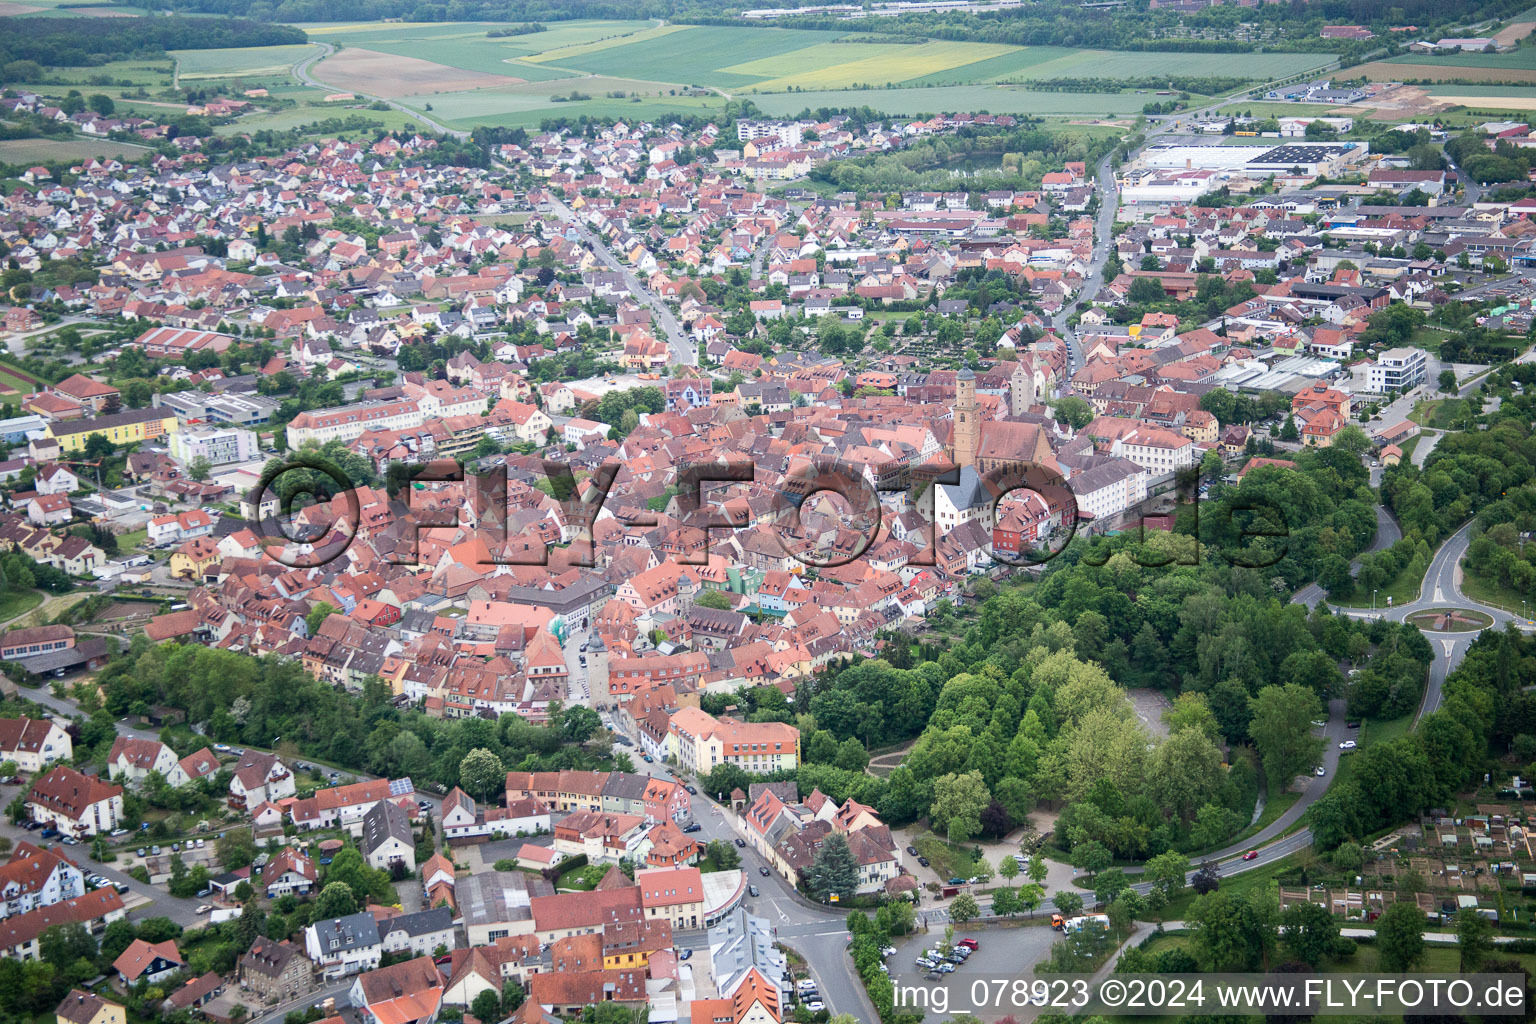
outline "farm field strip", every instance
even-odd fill
[[[559,63],[563,60],[588,56],[617,47],[652,41],[690,30],[690,26],[674,25],[647,28],[637,32],[557,47],[547,47],[534,51],[526,58],[533,63]]]
[[[1376,61],[1353,68],[1350,72],[1360,74],[1372,81],[1397,81],[1410,80],[1445,81],[1460,80],[1498,83],[1507,82],[1528,82],[1536,85],[1536,68],[1504,67],[1481,67],[1477,66]]]
[[[177,61],[179,77],[184,80],[220,79],[266,75],[286,74],[294,64],[319,52],[317,44],[297,44],[280,46],[171,51],[171,56]]]
[[[1027,113],[1082,116],[1139,113],[1146,100],[1145,95],[1126,94],[1063,93],[984,85],[962,85],[915,89],[819,91],[754,95],[753,102],[768,115],[778,117],[794,115],[806,108],[853,106],[866,106],[890,116],[913,116],[951,110],[973,110],[994,113]]]
[[[1536,70],[1536,49],[1520,48],[1512,51],[1492,53],[1462,53],[1445,57],[1438,56],[1410,54],[1387,58],[1381,63],[1470,68],[1490,68]]]
[[[506,45],[499,39],[487,39],[482,36],[478,38],[435,37],[417,40],[396,38],[392,39],[346,40],[347,48],[355,46],[376,53],[387,53],[403,58],[429,61],[436,64],[482,74],[505,76],[519,80],[549,79],[569,77],[572,72],[525,62],[525,50]]]
[[[433,92],[452,93],[523,81],[516,77],[487,74],[424,60],[360,48],[349,48],[320,62],[311,72],[315,79],[344,91],[391,98]]]
[[[590,53],[572,55],[569,50],[557,57],[560,66],[590,73],[683,84],[729,88],[751,86],[773,76],[766,74],[742,75],[723,70],[738,64],[786,54],[835,39],[839,33],[813,30],[740,28],[712,26],[669,26],[677,31],[642,39],[631,37]],[[529,60],[549,63],[553,55],[546,51]]]
[[[36,163],[50,161],[85,160],[94,157],[125,156],[138,157],[153,151],[146,147],[111,140],[63,139],[37,139],[0,140],[0,162],[13,163]]]
[[[794,89],[839,89],[861,84],[898,83],[955,68],[1004,53],[1008,48],[1002,45],[959,42],[929,42],[916,45],[890,44],[821,44],[774,57],[756,60],[721,69],[726,72],[747,75],[777,75],[752,87],[752,92],[783,91]]]
[[[669,87],[660,83],[622,79],[606,76],[594,76],[512,84],[479,90],[439,94],[418,94],[399,98],[405,105],[424,112],[426,103],[432,105],[431,115],[434,119],[460,127],[470,127],[478,123],[490,123],[480,119],[519,111],[544,110],[547,116],[554,116],[566,110],[590,113],[589,103],[631,103],[629,97],[619,98],[606,95],[611,92],[623,92],[648,97],[661,97]],[[551,98],[557,95],[568,95],[573,90],[592,97],[591,101],[556,101]]]
[[[682,113],[712,115],[718,112],[725,102],[720,96],[670,97],[638,101],[601,97],[589,101],[555,103],[539,97],[536,105],[523,105],[520,101],[518,109],[509,109],[504,103],[492,113],[445,120],[448,126],[459,129],[469,129],[480,126],[499,127],[535,127],[545,118],[587,116],[597,118],[616,118],[628,121],[662,119]],[[434,98],[432,115],[440,121],[441,104]]]

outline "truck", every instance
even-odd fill
[[[1068,933],[1076,932],[1091,926],[1100,927],[1107,931],[1110,923],[1106,914],[1091,914],[1078,916],[1067,920],[1063,930]]]

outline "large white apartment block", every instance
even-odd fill
[[[247,461],[257,457],[258,447],[257,436],[253,431],[235,428],[199,430],[184,429],[170,434],[170,447],[172,456],[184,464],[189,464],[199,458],[205,458],[214,466]]]
[[[1185,436],[1160,427],[1138,427],[1120,440],[1120,454],[1156,475],[1163,475],[1194,464],[1195,460],[1193,442]]]
[[[1369,391],[1381,393],[1406,390],[1424,382],[1427,378],[1426,353],[1416,348],[1400,347],[1381,351],[1374,364],[1368,367],[1367,380]]]

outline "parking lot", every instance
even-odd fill
[[[938,947],[944,936],[940,928],[923,931],[896,943],[897,952],[885,960],[898,993],[925,993],[926,1004],[919,999],[909,1000],[918,1012],[927,1007],[947,1006],[949,1014],[974,1013],[988,1020],[1013,1011],[974,1005],[971,997],[984,991],[994,994],[1000,981],[1033,981],[1036,976],[1032,967],[1048,956],[1050,947],[1061,936],[1049,926],[1049,915],[1040,915],[1032,926],[1003,928],[956,929],[955,940],[974,939],[979,946],[966,961],[935,980],[929,980],[929,973],[915,965],[915,959],[928,949]]]

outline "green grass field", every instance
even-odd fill
[[[1385,63],[1399,63],[1446,67],[1489,68],[1512,70],[1536,70],[1536,48],[1522,47],[1511,51],[1499,53],[1463,53],[1445,57],[1410,54],[1386,59]]]
[[[1025,113],[1088,116],[1114,116],[1139,113],[1148,97],[1131,93],[1119,94],[1038,92],[1025,89],[975,84],[918,89],[887,89],[820,91],[754,95],[753,102],[769,116],[789,116],[807,108],[865,106],[891,116],[911,116],[959,110],[993,113]]]
[[[33,610],[41,604],[44,598],[43,592],[37,590],[13,591],[0,594],[0,622],[7,622]]]
[[[333,118],[366,117],[379,128],[393,129],[419,127],[419,123],[410,115],[394,109],[379,111],[338,104],[319,106],[305,106],[245,116],[215,129],[217,135],[230,135],[263,130],[283,131],[301,128],[306,125]]]
[[[124,156],[137,157],[152,151],[149,148],[121,142],[72,138],[55,140],[38,138],[0,141],[0,162],[17,164],[56,161],[82,161],[94,157]],[[4,381],[4,375],[0,373],[0,381]]]
[[[493,112],[471,115],[444,122],[453,128],[468,129],[478,125],[505,127],[534,127],[546,118],[569,117],[615,118],[629,121],[662,119],[686,111],[711,116],[723,106],[724,100],[717,96],[695,97],[667,97],[634,101],[597,96],[590,101],[556,103],[541,97],[529,97],[503,103]],[[445,103],[460,96],[477,97],[481,93],[435,95],[429,100],[433,105],[431,116],[438,120]]]
[[[172,51],[172,56],[177,59],[180,78],[184,81],[207,79],[225,79],[268,75],[277,76],[286,75],[293,64],[318,52],[320,48],[312,43],[295,45]]]
[[[946,71],[913,79],[911,84],[919,85],[1068,77],[1125,78],[1171,74],[1193,74],[1269,80],[1299,74],[1327,63],[1331,55],[1319,53],[1278,54],[1204,54],[1193,64],[1187,54],[1168,52],[1136,52],[1074,49],[1066,47],[1043,46],[1011,48],[1009,52]]]
[[[1461,588],[1464,594],[1472,599],[1504,609],[1518,616],[1523,612],[1527,615],[1536,615],[1536,602],[1531,594],[1523,594],[1511,588],[1502,587],[1495,582],[1469,572],[1462,577]]]
[[[615,45],[576,55],[560,55],[558,65],[584,72],[735,90],[767,81],[770,75],[735,73],[723,70],[740,64],[778,56],[833,40],[838,34],[820,31],[698,26],[642,40]],[[846,60],[858,55],[851,52]],[[849,51],[860,49],[849,45]]]
[[[1536,86],[1484,86],[1462,85],[1437,85],[1426,88],[1430,97],[1444,96],[1485,98],[1491,101],[1499,99],[1520,99],[1529,101],[1536,98]]]

